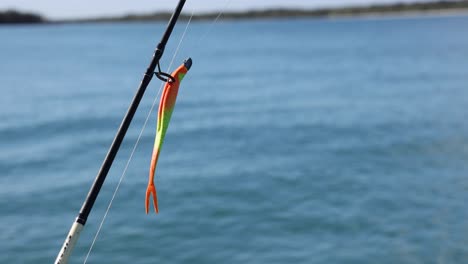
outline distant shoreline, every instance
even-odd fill
[[[366,6],[355,6],[336,8],[327,8],[304,10],[306,9],[275,9],[228,12],[223,13],[220,19],[227,20],[255,20],[266,19],[289,18],[337,18],[360,17],[375,17],[406,16],[423,15],[468,14],[468,0],[460,1],[434,1],[419,3],[406,3],[386,4]],[[166,21],[171,17],[171,12],[158,12],[146,14],[130,14],[118,16],[72,19],[56,20],[47,19],[37,14],[27,13],[23,13],[12,10],[0,12],[0,24],[53,24],[76,23],[127,22]],[[212,20],[218,16],[218,13],[201,13],[193,15],[192,20],[197,21]],[[183,12],[180,18],[182,20],[188,20],[191,16]]]
[[[376,19],[380,18],[384,19],[389,18],[403,18],[420,17],[424,17],[453,16],[457,16],[468,15],[468,8],[464,9],[459,9],[443,10],[421,11],[406,11],[390,13],[391,12],[381,13],[368,13],[356,15],[351,15],[347,16],[347,15],[334,16],[326,17],[332,19],[336,18],[337,19],[344,18],[342,19],[351,18],[376,18]]]

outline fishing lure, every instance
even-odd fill
[[[159,156],[163,143],[175,105],[180,83],[192,65],[192,60],[189,58],[171,74],[171,78],[167,80],[162,93],[158,110],[157,127],[156,135],[153,150],[149,173],[149,179],[146,194],[146,199],[145,203],[146,215],[149,211],[150,196],[153,195],[154,208],[157,214],[158,212],[158,206],[156,190],[154,180],[155,171]]]

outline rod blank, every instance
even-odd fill
[[[145,92],[147,87],[151,81],[155,70],[164,52],[165,47],[169,39],[171,34],[185,3],[185,0],[180,0],[173,14],[170,19],[166,29],[159,44],[158,44],[151,61],[145,73],[137,91],[125,115],[114,139],[98,173],[82,206],[80,211],[67,236],[55,261],[56,264],[66,264],[73,249],[79,237],[79,233],[83,228],[86,222],[95,202],[119,149],[141,100]]]

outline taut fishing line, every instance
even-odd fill
[[[126,175],[127,170],[142,136],[147,124],[156,104],[156,103],[160,96],[161,91],[164,85],[162,82],[144,122],[130,155],[127,161],[123,171],[120,177],[107,208],[102,218],[98,228],[83,263],[86,264],[99,235],[108,214],[118,191]],[[218,21],[231,1],[232,0],[227,0],[224,5],[222,9],[211,23],[209,27],[201,37],[196,41],[195,45],[199,44],[211,31],[214,26]],[[178,53],[194,14],[194,12],[192,9],[191,15],[181,36],[173,56],[169,65],[167,71],[169,71]]]

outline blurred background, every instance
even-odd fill
[[[154,109],[88,261],[94,263],[466,263],[468,259],[468,124],[466,120],[468,113],[468,1],[397,1],[338,0],[254,1],[188,1],[167,47],[161,65],[170,72],[190,56],[194,64],[181,85],[177,103],[156,172],[160,214],[145,215],[144,200],[156,122]],[[0,263],[51,263],[55,258],[82,204],[140,81],[177,1],[149,1],[118,3],[107,1],[22,1],[0,0]],[[160,80],[154,78],[144,97],[73,254],[71,262],[82,264],[153,102],[159,103]]]

